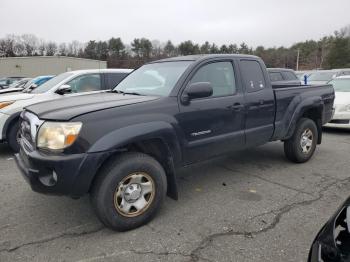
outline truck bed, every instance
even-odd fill
[[[330,121],[332,116],[334,95],[334,90],[332,85],[301,85],[303,86],[298,86],[278,88],[273,88],[276,103],[275,104],[275,131],[272,140],[279,140],[288,138],[287,130],[290,130],[290,126],[296,123],[290,120],[295,118],[295,114],[302,114],[301,110],[305,110],[310,104],[310,107],[316,104],[324,111],[324,116],[321,124],[323,125]]]

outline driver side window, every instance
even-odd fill
[[[72,93],[77,93],[86,92],[97,91],[101,90],[101,79],[100,74],[87,74],[89,75],[85,75],[79,76],[68,82],[66,84],[70,86],[72,91]]]
[[[210,63],[201,67],[195,74],[191,79],[190,83],[203,82],[208,82],[212,85],[213,91],[212,97],[225,96],[232,95],[236,93],[235,78],[233,67],[231,62],[213,62],[215,63]]]

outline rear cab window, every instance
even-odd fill
[[[241,72],[243,80],[243,84],[247,93],[250,93],[259,91],[264,89],[266,84],[265,81],[264,74],[259,62],[255,60],[240,60],[240,64]]]

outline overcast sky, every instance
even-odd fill
[[[112,37],[121,37],[127,44],[135,38],[146,37],[152,40],[157,39],[163,42],[169,39],[176,43],[186,40],[202,43],[207,40],[218,44],[231,43],[240,43],[244,41],[250,46],[264,45],[269,47],[282,45],[289,46],[295,42],[310,39],[318,39],[323,36],[328,35],[350,23],[350,0],[185,0],[135,0],[131,1],[105,0],[0,0],[0,37],[10,34],[32,33],[43,39],[59,42],[69,42],[73,40],[78,40],[84,42],[90,40],[106,40]]]

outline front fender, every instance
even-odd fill
[[[88,151],[90,153],[105,151],[112,151],[123,147],[131,143],[145,140],[158,138],[162,140],[168,146],[173,158],[175,165],[181,162],[182,158],[181,149],[178,138],[175,131],[174,127],[169,123],[161,121],[154,121],[152,122],[136,124],[129,126],[124,127],[113,131],[107,134],[98,140],[92,145]]]

